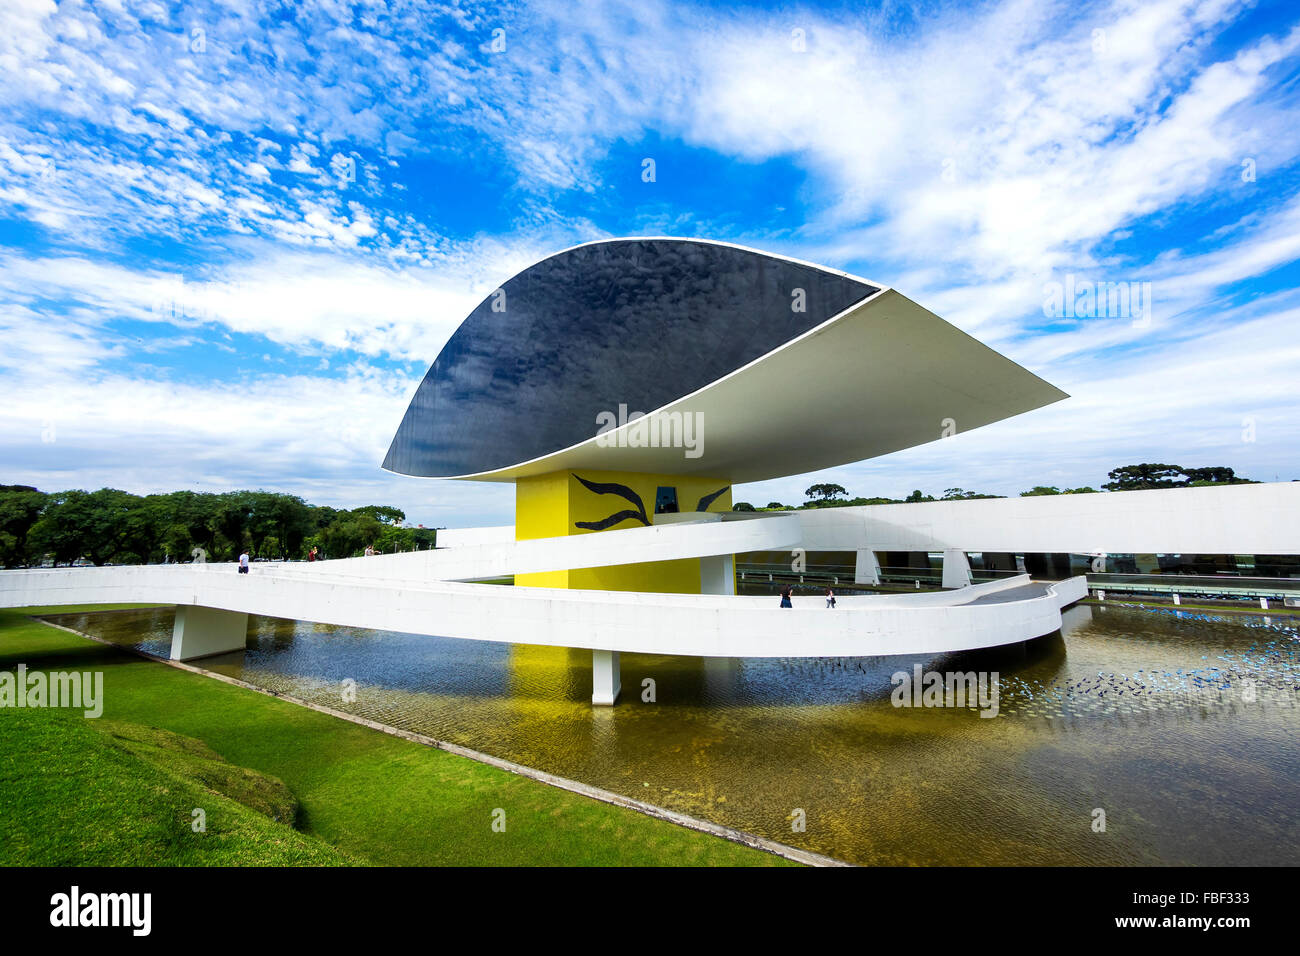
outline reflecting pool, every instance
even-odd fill
[[[473,642],[251,617],[247,651],[204,660],[202,666],[250,683],[461,745],[814,851],[862,864],[1296,864],[1300,847],[1300,659],[1300,620],[1078,605],[1067,612],[1063,633],[1013,647],[934,658],[862,658],[823,660],[714,660],[627,654],[622,657],[623,696],[616,708],[592,708],[590,652]],[[918,664],[927,671],[998,671],[997,716],[989,718],[973,707],[894,707],[892,675]],[[170,647],[171,608],[50,617],[65,626],[164,656]],[[355,702],[345,700],[345,680],[356,682]],[[1101,809],[1106,831],[1094,830]]]

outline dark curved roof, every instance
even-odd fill
[[[382,465],[386,470],[414,476],[445,477],[482,474],[548,455],[596,436],[598,413],[627,405],[630,411],[648,413],[726,376],[878,291],[876,287],[840,274],[737,247],[689,239],[621,239],[588,244],[559,253],[524,270],[503,285],[505,311],[494,311],[495,292],[474,310],[447,342],[416,392]],[[806,311],[793,310],[795,289],[804,289]]]

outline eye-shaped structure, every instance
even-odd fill
[[[417,389],[382,466],[403,475],[506,481],[572,469],[712,476],[743,482],[801,473],[888,453],[1014,415],[1065,398],[1065,394],[886,286],[833,270],[720,242],[674,238],[637,238],[592,242],[552,255],[511,278],[474,310],[450,339]],[[685,420],[689,443],[636,440],[637,412],[679,438]]]

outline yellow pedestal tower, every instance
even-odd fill
[[[665,516],[700,511],[729,511],[732,503],[730,483],[725,479],[586,470],[578,472],[560,471],[516,480],[516,540],[520,540],[641,527],[669,520]],[[701,593],[701,572],[699,558],[591,568],[516,575],[516,586],[682,593]]]

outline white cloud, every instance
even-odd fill
[[[158,271],[146,271],[82,257],[27,258],[0,255],[0,301],[24,307],[24,321],[32,321],[38,308],[58,311],[52,303],[73,303],[101,327],[121,318],[193,326],[212,324],[232,332],[256,335],[292,349],[348,350],[407,363],[428,364],[461,321],[499,284],[543,254],[538,246],[526,240],[511,249],[495,242],[471,242],[446,248],[435,264],[396,268],[334,253],[299,253],[257,246],[243,262],[230,263],[211,278]]]
[[[240,4],[99,7],[24,0],[0,7],[0,210],[48,227],[52,251],[6,255],[0,265],[1,382],[24,400],[0,422],[0,443],[27,474],[88,484],[249,483],[259,474],[336,489],[425,487],[373,472],[405,403],[408,371],[174,385],[168,367],[105,372],[147,350],[115,331],[124,318],[159,322],[150,362],[212,327],[319,354],[323,373],[360,356],[422,370],[459,321],[500,282],[544,254],[617,226],[705,229],[698,210],[635,202],[584,217],[617,188],[601,178],[611,151],[651,136],[747,162],[786,161],[805,175],[806,217],[750,242],[884,280],[1073,393],[1070,402],[941,443],[833,472],[861,494],[961,486],[1014,493],[1016,483],[1100,483],[1106,468],[1132,459],[1231,464],[1260,478],[1293,469],[1300,428],[1293,424],[1296,300],[1242,287],[1300,258],[1300,201],[1284,181],[1300,159],[1294,87],[1281,82],[1300,52],[1300,30],[1287,26],[1230,50],[1218,45],[1244,9],[1226,0],[1004,3],[913,12],[903,24],[888,12],[703,10],[664,3],[541,2],[524,8],[367,8],[359,18],[328,5],[304,6],[296,22],[268,20]],[[511,167],[514,216],[448,235],[412,196],[405,165],[415,158],[458,156],[473,179],[466,156]],[[1070,271],[1088,279],[1152,281],[1160,311],[1149,329],[1110,320],[1050,325],[1040,311],[1044,284]],[[164,237],[192,251],[200,267],[177,284],[165,262],[135,262],[124,250]],[[347,417],[353,398],[367,438],[305,441]],[[42,407],[65,423],[55,447],[29,446]],[[506,52],[481,52],[498,22],[506,27]],[[772,485],[787,502],[801,497],[800,478]],[[1244,416],[1258,419],[1256,444],[1239,441]],[[737,195],[737,231],[755,198]],[[1241,181],[1242,161],[1258,165],[1259,183]],[[806,52],[791,47],[792,27],[805,30]],[[464,501],[498,500],[471,485]]]
[[[256,381],[186,385],[122,376],[32,384],[11,396],[0,410],[0,456],[6,463],[6,477],[46,488],[117,486],[141,493],[176,489],[227,490],[238,487],[263,488],[300,494],[316,503],[354,507],[364,503],[399,503],[413,520],[432,525],[460,514],[468,524],[487,519],[509,489],[416,481],[386,474],[378,469],[415,379],[372,371],[355,371],[344,379],[273,375]]]

